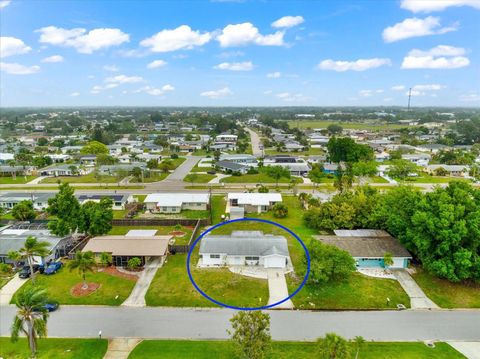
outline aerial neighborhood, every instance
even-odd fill
[[[399,112],[355,111],[296,113],[289,109],[276,121],[264,108],[251,112],[112,110],[41,111],[25,110],[2,113],[0,124],[5,134],[0,147],[0,208],[2,216],[0,230],[1,306],[15,302],[22,291],[43,287],[48,294],[46,304],[52,312],[65,305],[98,305],[130,307],[201,308],[216,307],[351,311],[376,310],[426,310],[479,308],[479,237],[472,225],[480,209],[480,124],[476,113]],[[445,206],[463,206],[463,212],[443,213]],[[192,279],[207,297],[192,287]]]

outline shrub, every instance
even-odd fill
[[[173,159],[177,159],[179,157],[178,154],[174,154],[176,153],[172,154],[171,154],[170,158]]]
[[[0,263],[0,273],[5,274],[9,274],[11,272],[12,268],[11,266],[5,263]]]
[[[127,263],[127,267],[132,270],[136,269],[141,266],[141,262],[140,258],[136,257],[133,257],[129,259]]]
[[[281,203],[276,203],[272,208],[273,212],[273,216],[276,218],[285,218],[288,214],[288,208],[285,204]]]

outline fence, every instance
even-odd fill
[[[197,237],[198,237],[200,229],[202,226],[206,225],[204,222],[209,220],[197,220],[197,222],[191,235],[189,241],[187,245],[169,245],[168,249],[170,253],[188,253],[188,250],[189,252],[191,246]]]

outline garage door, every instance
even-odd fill
[[[285,257],[279,256],[268,256],[270,257],[265,257],[264,262],[264,267],[267,268],[284,268],[285,266]]]

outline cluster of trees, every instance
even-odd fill
[[[433,156],[433,160],[437,162],[442,164],[453,165],[469,165],[473,164],[475,160],[475,156],[474,151],[470,152],[464,151],[460,149],[453,149],[451,150],[442,150]]]
[[[69,186],[67,182],[59,185],[59,192],[52,198],[48,201],[49,205],[47,209],[48,214],[56,218],[51,220],[48,225],[51,232],[59,236],[64,236],[71,233],[80,232],[90,236],[95,236],[104,234],[109,232],[112,226],[111,222],[113,218],[112,203],[111,199],[107,198],[103,198],[98,202],[88,201],[81,205],[80,204],[74,194],[74,189]]]
[[[423,193],[409,186],[398,186],[382,194],[369,187],[363,187],[334,196],[331,201],[309,209],[304,216],[306,224],[310,227],[324,230],[362,228],[371,228],[384,229],[397,238],[422,264],[427,271],[439,277],[455,282],[469,280],[480,281],[480,191],[467,183],[454,181],[444,188],[437,187],[431,192]]]

